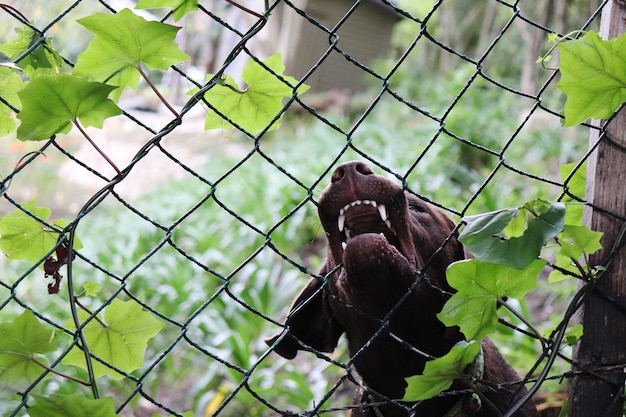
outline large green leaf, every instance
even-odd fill
[[[198,0],[140,0],[135,7],[137,9],[149,9],[166,7],[172,10],[174,19],[178,21],[187,13],[198,9]]]
[[[9,323],[0,323],[0,394],[7,394],[11,395],[25,389],[42,375],[44,370],[40,364],[47,365],[48,361],[42,354],[55,351],[57,344],[55,330],[42,325],[32,312],[26,311]]]
[[[33,417],[115,417],[119,416],[115,412],[115,406],[113,397],[107,397],[99,399],[94,399],[88,398],[83,395],[63,395],[57,394],[55,395],[46,397],[38,395],[32,395],[36,402],[28,410],[30,416]]]
[[[252,134],[258,133],[267,127],[283,108],[282,100],[295,94],[301,94],[308,90],[309,86],[303,84],[294,92],[294,87],[298,82],[295,78],[283,75],[285,67],[282,61],[282,56],[278,53],[263,61],[268,70],[254,60],[250,60],[244,69],[242,77],[248,87],[243,91],[230,76],[225,76],[219,85],[214,86],[205,96],[206,100],[220,112],[226,116],[243,129]],[[228,129],[234,127],[215,112],[208,111],[205,122],[205,129],[219,128]],[[276,129],[279,125],[279,118],[271,125],[270,129]],[[277,77],[279,75],[288,82],[292,87]]]
[[[102,323],[92,319],[83,329],[90,352],[125,372],[131,372],[142,366],[144,353],[148,341],[162,329],[163,325],[148,312],[142,310],[142,306],[134,301],[122,301],[115,298],[112,303],[104,309]],[[74,347],[64,359],[63,363],[86,368],[84,353],[78,347]],[[92,362],[95,377],[99,377],[107,374],[113,378],[120,379],[122,375],[97,361]],[[88,313],[81,311],[78,315],[82,322],[88,318]],[[64,324],[69,327],[73,327],[73,321],[70,320]]]
[[[451,387],[454,380],[462,375],[465,369],[476,357],[479,351],[481,344],[477,341],[468,342],[462,341],[452,347],[449,353],[439,358],[427,362],[422,375],[417,375],[406,378],[408,384],[402,401],[419,401],[428,399]]]
[[[188,56],[180,50],[174,42],[177,32],[181,28],[159,22],[147,20],[135,14],[130,9],[124,9],[115,14],[107,14],[99,13],[76,20],[95,35],[84,52],[79,55],[73,73],[96,81],[100,81],[120,87],[114,94],[114,98],[118,98],[123,88],[128,87],[135,88],[138,84],[140,73],[137,69],[142,62],[150,69],[166,70],[172,65],[187,60]]]
[[[537,259],[543,246],[563,229],[566,210],[564,203],[550,203],[540,200],[534,200],[521,206],[463,218],[466,225],[458,238],[478,260],[506,265],[522,269]]]
[[[115,87],[96,82],[91,82],[81,78],[66,74],[57,74],[38,77],[34,79],[18,93],[22,103],[22,110],[17,116],[21,123],[17,130],[18,140],[45,140],[58,133],[66,133],[72,128],[72,123],[79,120],[85,126],[102,127],[104,119],[121,114],[122,110],[107,97]]]
[[[6,255],[8,259],[20,259],[35,263],[41,260],[57,243],[59,233],[53,230],[47,228],[37,220],[22,210],[18,209],[0,217],[0,250]],[[22,204],[23,208],[35,215],[43,220],[47,221],[51,212],[49,208],[45,207],[38,207],[34,199],[26,203]],[[68,225],[68,221],[64,219],[59,219],[52,222],[53,225],[63,228]],[[75,239],[74,249],[79,249],[83,246],[78,239]]]
[[[449,284],[458,291],[446,302],[438,317],[446,326],[458,326],[468,340],[473,339],[479,339],[493,332],[498,321],[497,312],[497,303],[502,297],[520,298],[535,287],[538,275],[546,264],[546,261],[537,259],[523,269],[514,268],[506,265],[483,262],[476,259],[470,259],[451,264],[446,271]]]
[[[559,43],[561,81],[556,85],[568,96],[564,108],[565,126],[570,126],[583,122],[588,118],[605,119],[611,117],[617,108],[626,101],[626,34],[612,40],[602,40],[596,32],[590,30],[582,38]]]

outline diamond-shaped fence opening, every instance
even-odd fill
[[[0,5],[4,25],[0,30],[0,216],[0,248],[6,256],[0,263],[0,375],[1,415],[46,416],[56,407],[67,415],[110,415],[133,416],[348,415],[351,410],[379,413],[378,405],[353,405],[355,389],[364,387],[343,339],[334,352],[302,352],[292,362],[278,357],[262,340],[281,330],[293,298],[311,277],[328,280],[317,274],[325,256],[325,233],[317,217],[319,197],[340,162],[364,160],[376,171],[445,211],[457,223],[465,216],[521,205],[532,199],[556,201],[567,197],[560,166],[587,160],[590,125],[562,128],[564,96],[556,87],[559,72],[535,62],[550,49],[549,35],[599,29],[603,4],[546,0],[535,2],[388,1],[384,0],[139,2],[89,0],[46,2],[20,0]],[[547,283],[545,273],[525,299],[508,301],[523,319],[498,310],[507,327],[492,338],[529,387],[540,386],[534,399],[546,417],[561,408],[572,372],[572,348],[564,346],[552,364],[552,347],[537,340],[568,322],[566,307],[577,291],[575,280]],[[76,107],[48,95],[60,81],[59,74],[118,87],[119,99],[105,94],[93,107],[114,101],[123,114],[94,121],[84,96]],[[29,319],[24,338],[51,340],[52,346],[11,348],[17,324]],[[145,39],[149,23],[174,25],[175,38],[161,39],[165,25]],[[46,92],[25,93],[34,80],[55,80]],[[166,45],[184,52],[189,59],[175,61],[170,52],[160,55]],[[30,136],[59,116],[67,119],[37,137]],[[32,113],[30,105],[43,95],[51,104]],[[406,416],[413,405],[392,398]],[[96,16],[106,22],[97,29],[87,23]],[[72,74],[78,65],[90,68],[91,74]],[[121,19],[128,13],[143,29]],[[607,139],[605,127],[595,127],[601,139]],[[173,64],[159,69],[155,57]],[[71,258],[66,254],[71,240],[75,243]]]

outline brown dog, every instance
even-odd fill
[[[375,175],[365,163],[353,162],[339,166],[333,174],[331,183],[319,198],[319,216],[327,237],[329,246],[327,259],[320,272],[327,280],[312,279],[294,302],[286,322],[286,331],[265,340],[278,354],[289,359],[295,357],[298,350],[333,351],[341,334],[346,333],[350,355],[366,389],[357,399],[351,416],[389,417],[414,415],[421,417],[499,416],[505,412],[526,392],[519,378],[490,341],[484,341],[481,355],[467,370],[469,376],[478,379],[476,385],[478,394],[473,395],[469,385],[459,380],[453,384],[450,394],[413,404],[401,402],[406,386],[405,377],[422,373],[427,360],[445,355],[454,344],[464,339],[458,328],[445,327],[436,317],[454,290],[446,282],[445,270],[449,264],[465,258],[465,253],[454,232],[454,223],[441,212],[382,176]],[[537,416],[534,407],[528,403],[516,415],[522,417]]]

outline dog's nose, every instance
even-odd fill
[[[361,176],[366,175],[370,175],[374,174],[368,165],[362,162],[350,162],[341,165],[337,167],[333,174],[331,178],[332,183],[349,180],[354,180]]]

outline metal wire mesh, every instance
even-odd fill
[[[338,19],[330,21],[308,2],[270,1],[266,10],[254,2],[200,1],[198,10],[177,23],[165,9],[149,10],[152,18],[184,27],[178,42],[193,58],[161,75],[158,85],[178,119],[142,88],[121,98],[124,115],[88,132],[120,169],[118,173],[74,132],[42,142],[20,142],[10,135],[0,140],[3,152],[0,215],[19,209],[50,229],[59,229],[24,205],[31,198],[52,209],[52,218],[68,217],[83,245],[63,278],[59,295],[46,295],[42,258],[37,264],[4,261],[0,285],[0,309],[4,323],[26,309],[68,337],[69,343],[49,356],[49,370],[71,373],[61,360],[76,343],[66,291],[78,293],[85,282],[97,282],[101,287],[97,296],[80,299],[97,315],[116,299],[134,300],[163,323],[165,328],[151,341],[140,369],[130,374],[95,356],[94,361],[118,372],[119,379],[98,379],[99,396],[114,396],[116,412],[123,416],[178,415],[193,409],[197,415],[345,415],[350,408],[355,380],[343,349],[330,357],[305,356],[295,363],[276,358],[261,341],[279,329],[294,293],[315,273],[323,255],[323,234],[315,218],[316,200],[338,162],[360,158],[458,219],[464,215],[501,208],[535,197],[563,198],[564,182],[557,167],[563,162],[582,164],[587,157],[588,126],[563,130],[560,125],[563,98],[556,88],[557,74],[533,62],[547,48],[547,35],[597,27],[603,3],[577,14],[559,15],[558,2],[548,1],[544,12],[532,2],[488,1],[470,8],[454,1],[439,1],[423,11],[383,1],[348,1]],[[205,82],[205,73],[239,75],[247,60],[263,61],[294,33],[284,28],[290,18],[291,30],[326,39],[325,47],[294,59],[311,63],[298,74],[284,71],[313,86],[307,94],[289,97],[274,120],[284,117],[277,131],[203,130],[204,114],[213,109],[209,93],[217,78]],[[90,38],[74,20],[92,13],[118,13],[125,2],[79,0],[54,3],[54,16],[41,12],[45,5],[23,1],[0,9],[8,30],[26,25],[40,35],[40,43],[51,35],[70,68]],[[392,14],[396,35],[378,62],[349,41],[357,20],[369,11]],[[42,369],[42,377],[2,407],[6,415],[26,415],[33,395],[52,392],[89,394],[91,389]],[[536,294],[529,302],[539,321],[547,320],[559,295]],[[349,90],[327,84],[342,65],[358,83]],[[556,368],[546,379],[559,382],[571,376],[567,357],[563,368]],[[533,363],[520,372],[541,369],[546,352],[538,349]],[[534,342],[522,334],[505,355]],[[185,94],[190,89],[204,87],[208,92],[204,101]],[[0,95],[1,105],[19,111]],[[36,42],[15,64],[37,49]],[[465,32],[480,39],[466,39]]]

